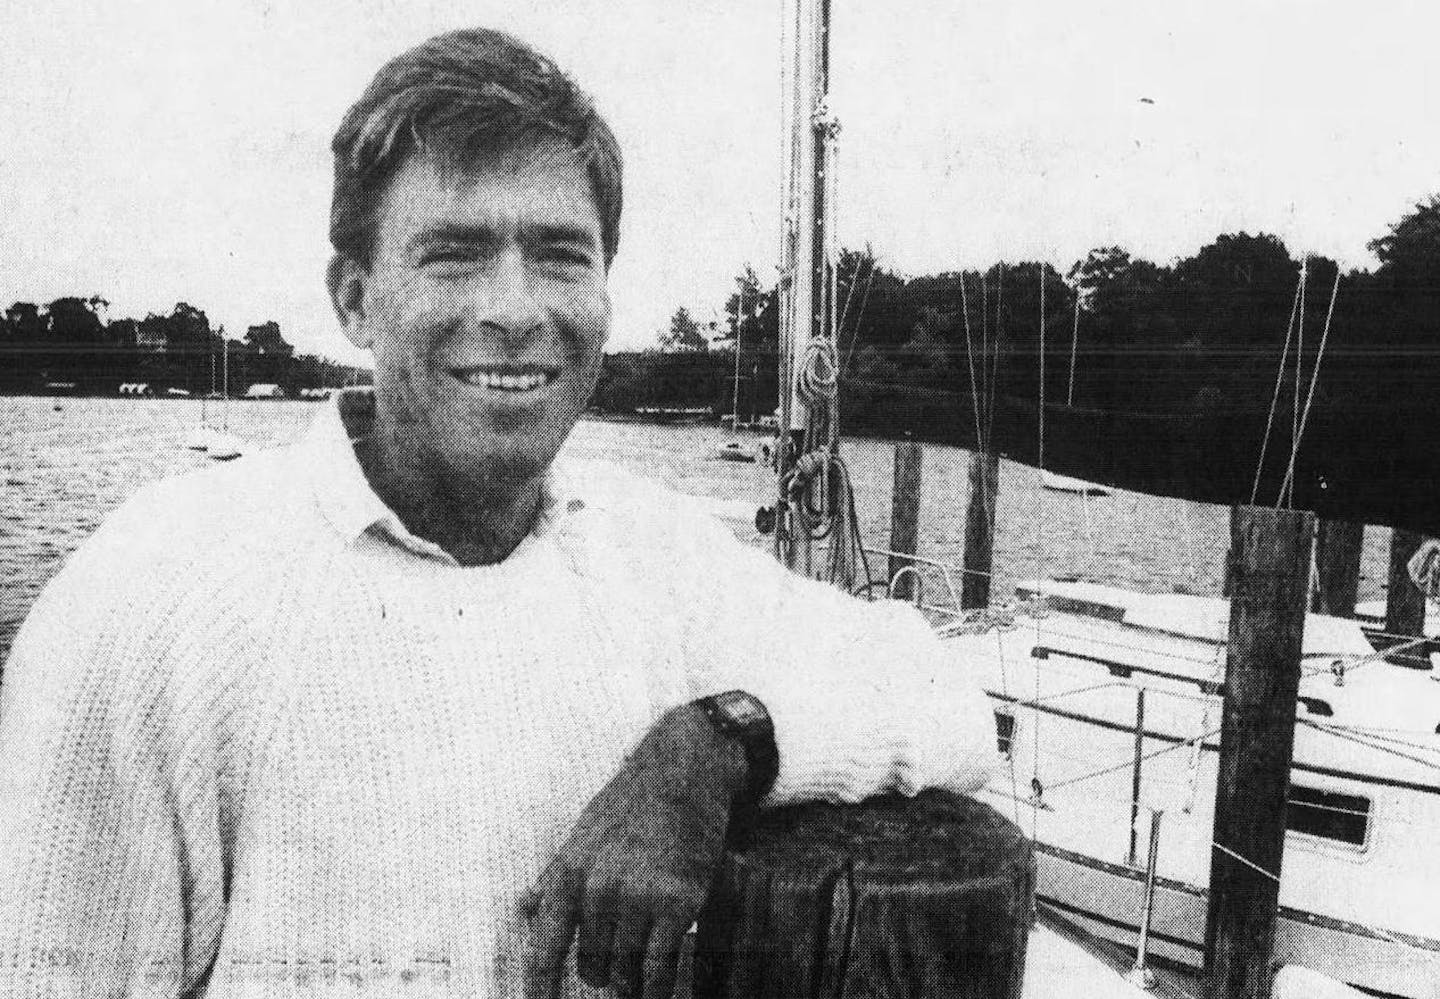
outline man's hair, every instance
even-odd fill
[[[521,142],[558,139],[574,147],[586,169],[601,222],[602,247],[607,265],[617,252],[622,201],[622,163],[617,141],[588,96],[550,60],[508,34],[489,29],[468,29],[437,35],[395,58],[381,68],[358,101],[348,111],[332,141],[335,169],[329,237],[336,251],[367,267],[371,266],[383,194],[393,173],[413,152],[427,153],[464,168],[488,151]]]

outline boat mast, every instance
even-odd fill
[[[1076,355],[1078,342],[1078,328],[1080,317],[1080,309],[1081,301],[1079,281],[1077,277],[1075,289],[1075,298],[1074,319],[1072,331],[1072,342],[1070,355],[1069,376],[1067,396],[1067,407],[1073,406],[1073,402],[1075,375]]]
[[[222,429],[228,431],[228,340],[225,336],[223,327],[221,328],[222,350]]]
[[[732,398],[732,421],[731,428],[732,432],[738,432],[739,426],[738,410],[739,390],[741,373],[740,364],[740,351],[741,337],[745,315],[745,294],[748,289],[748,275],[749,269],[747,265],[747,282],[741,286],[737,310],[737,315],[733,349],[734,349],[734,380]]]
[[[835,139],[839,129],[828,108],[830,0],[785,0],[783,48],[785,57],[782,117],[787,174],[784,192],[780,279],[780,433],[777,449],[777,471],[781,485],[777,508],[776,553],[789,564],[794,558],[793,532],[788,521],[787,477],[805,450],[833,446],[835,429],[827,411],[802,385],[815,352],[830,349],[819,365],[834,379],[834,324],[833,212]]]

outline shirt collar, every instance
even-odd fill
[[[373,419],[375,402],[372,388],[341,389],[327,402],[298,446],[302,474],[310,478],[314,497],[323,516],[349,545],[367,535],[378,535],[421,556],[459,564],[439,546],[408,531],[398,516],[371,488],[355,452],[356,441],[350,437],[344,417],[350,416],[353,424],[368,426]],[[564,458],[559,456],[548,470],[542,484],[540,507],[535,526],[512,554],[512,558],[568,516],[584,508],[585,501],[576,488],[578,481]]]

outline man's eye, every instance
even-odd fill
[[[539,252],[539,258],[544,262],[576,267],[588,267],[591,262],[591,255],[584,251],[567,247],[556,246],[542,248]]]
[[[472,261],[477,257],[474,252],[463,248],[453,247],[445,247],[428,250],[423,253],[420,261],[422,265],[438,263],[460,263]]]

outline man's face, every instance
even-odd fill
[[[376,369],[376,433],[403,447],[407,474],[455,480],[473,487],[504,489],[537,476],[549,465],[586,404],[598,377],[610,312],[599,216],[585,168],[572,148],[552,141],[499,149],[462,171],[423,154],[409,157],[393,175],[380,208],[372,266],[345,265],[351,281],[348,295],[332,270],[332,290],[352,341],[373,349]]]

